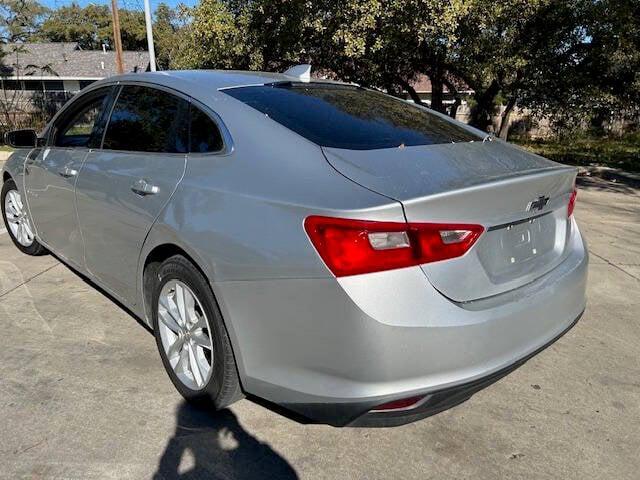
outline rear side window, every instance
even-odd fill
[[[391,148],[402,146],[426,145],[473,141],[482,139],[460,126],[424,109],[381,93],[362,89],[354,86],[342,85],[285,82],[262,86],[243,87],[224,90],[225,93],[245,103],[293,131],[321,146],[360,150]]]
[[[190,152],[198,153],[215,152],[222,150],[223,146],[223,140],[219,128],[211,118],[201,110],[195,106],[191,104],[190,127]]]
[[[110,118],[103,145],[104,149],[132,151],[177,153],[186,153],[188,149],[188,124],[186,120],[189,109],[189,102],[164,91],[142,86],[124,86],[118,97]]]

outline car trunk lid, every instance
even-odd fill
[[[560,263],[568,253],[566,248],[571,226],[567,218],[567,207],[575,179],[575,169],[563,166],[499,141],[432,145],[378,150],[349,150],[324,148],[327,159],[339,172],[365,187],[401,202],[408,222],[468,223],[482,225],[486,230],[471,250],[461,257],[422,265],[424,273],[435,288],[454,301],[464,302],[495,295],[517,288],[547,273]]]

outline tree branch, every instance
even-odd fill
[[[401,87],[405,89],[411,98],[414,102],[415,103],[419,105],[426,106],[426,105],[421,99],[416,91],[407,81],[402,79],[398,79],[398,82]]]

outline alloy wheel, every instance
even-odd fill
[[[8,225],[11,233],[18,243],[24,247],[30,247],[33,243],[35,238],[32,227],[20,194],[16,189],[8,191],[5,197],[5,212]]]
[[[178,378],[184,385],[192,390],[201,390],[206,386],[212,373],[213,361],[213,346],[209,321],[199,300],[190,288],[180,280],[173,280],[166,283],[161,290],[158,302],[158,327],[164,352],[171,367]]]

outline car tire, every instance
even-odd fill
[[[7,199],[13,191],[21,199],[22,209],[27,208],[13,179],[9,179],[3,183],[0,193],[0,206],[5,227],[9,236],[17,248],[22,252],[28,255],[35,256],[39,256],[48,253],[45,247],[40,244],[35,237],[31,221],[25,216],[23,221],[28,222],[30,234],[30,243],[26,240],[20,241],[16,236],[8,218],[10,213],[6,211],[7,207]]]
[[[173,384],[183,397],[188,401],[202,407],[212,407],[218,410],[226,407],[243,397],[230,340],[217,303],[209,284],[203,275],[191,262],[181,255],[175,255],[163,262],[154,273],[157,280],[153,282],[152,305],[152,324],[157,346],[164,366]],[[179,318],[180,314],[177,302],[171,304],[176,307],[166,308],[168,295],[178,288],[185,290],[184,295],[192,294],[195,298],[193,311],[199,320],[191,322],[195,326],[204,320],[206,327],[190,331],[185,326],[178,335],[165,325],[167,319]],[[207,348],[199,348],[190,337],[182,343],[182,347],[176,357],[176,348],[171,352],[171,334],[175,342],[180,338],[185,338],[193,333],[201,339],[208,337],[213,348],[207,357]],[[210,372],[205,379],[203,374],[200,384],[195,383],[193,369],[198,370],[201,363],[206,365],[207,359],[211,365]],[[180,366],[185,348],[188,367]],[[170,309],[177,317],[172,316]],[[196,364],[195,368],[192,359]]]

